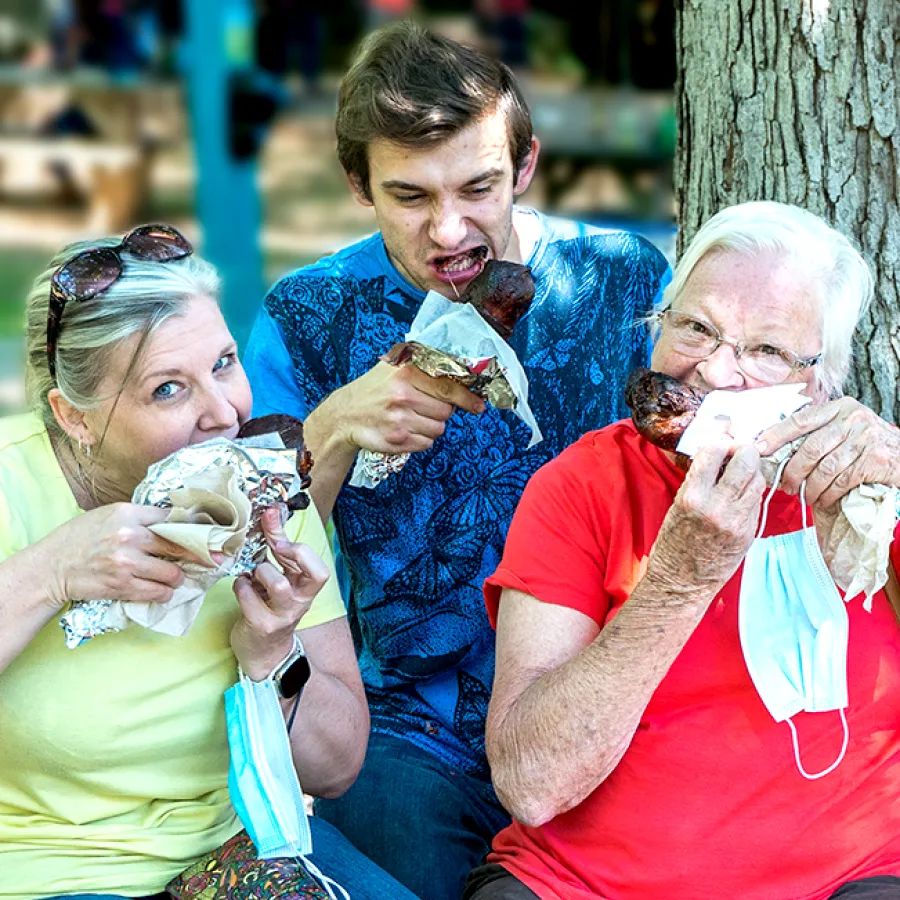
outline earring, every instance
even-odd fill
[[[92,453],[92,447],[91,443],[86,443],[80,436],[77,440],[77,444],[80,452],[84,454],[85,456],[90,457]]]

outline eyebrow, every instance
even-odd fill
[[[140,382],[141,383],[162,378],[167,378],[183,374],[183,370],[179,368],[169,368],[165,369],[152,371],[141,377]],[[236,352],[236,343],[232,342],[219,352],[217,360],[223,356]]]
[[[397,179],[393,179],[381,182],[380,187],[385,190],[397,189],[415,192],[428,193],[422,186]],[[497,167],[493,167],[471,178],[462,185],[463,188],[472,186],[490,179],[499,177],[503,174],[503,170]]]

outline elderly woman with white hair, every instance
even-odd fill
[[[672,452],[650,443],[629,419],[586,435],[533,476],[513,519],[502,562],[484,589],[497,633],[497,665],[486,736],[494,784],[515,821],[496,837],[488,863],[471,874],[465,897],[480,900],[660,900],[900,898],[900,629],[884,590],[875,593],[870,611],[861,596],[841,596],[823,560],[811,518],[864,482],[900,487],[900,431],[839,391],[849,368],[853,330],[872,293],[872,275],[852,243],[820,219],[796,207],[762,201],[726,208],[707,222],[683,254],[657,314],[653,374],[698,401],[709,393],[793,384],[813,402],[746,445],[722,435],[695,454],[686,474]],[[760,459],[790,441],[799,443],[776,486],[767,485]]]
[[[314,507],[294,513],[283,526],[275,509],[262,514],[270,556],[250,574],[220,580],[207,591],[197,618],[183,637],[134,626],[67,648],[59,619],[72,600],[165,603],[183,582],[186,551],[150,530],[168,511],[129,502],[150,465],[178,450],[214,438],[234,439],[251,412],[251,393],[231,336],[216,301],[220,279],[180,233],[166,225],[148,225],[124,236],[67,246],[37,280],[27,302],[27,383],[33,411],[0,422],[0,899],[25,900],[55,896],[189,898],[202,886],[204,897],[243,898],[267,885],[268,897],[326,897],[301,858],[259,862],[231,802],[224,694],[243,673],[252,682],[279,681],[291,757],[304,789],[314,796],[337,796],[354,781],[364,758],[369,726],[368,712],[342,599],[335,584],[328,540]],[[330,852],[354,857],[365,888],[353,899],[413,897],[353,848],[315,823],[313,862],[328,874]]]

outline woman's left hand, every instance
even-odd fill
[[[761,455],[769,455],[785,444],[798,438],[805,438],[785,468],[780,487],[790,493],[797,493],[802,482],[806,480],[806,501],[822,508],[829,508],[854,488],[864,483],[900,486],[900,431],[854,399],[846,397],[822,404],[809,404],[761,434],[756,443]]]
[[[243,672],[254,681],[264,680],[292,649],[294,631],[316,595],[329,578],[330,572],[327,566],[312,549],[305,545],[290,542],[285,535],[278,509],[268,509],[263,512],[262,523],[272,554],[284,571],[267,561],[259,565],[251,575],[241,575],[234,581],[234,591],[243,614],[232,630],[231,645]]]

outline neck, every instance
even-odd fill
[[[78,505],[82,510],[87,511],[109,503],[130,499],[130,495],[126,495],[115,489],[110,481],[103,477],[103,468],[64,438],[51,435],[51,443],[58,462],[69,487]]]
[[[512,227],[509,242],[503,258],[508,261],[522,264],[531,255],[537,240],[537,232],[533,216],[514,207],[512,217]]]

